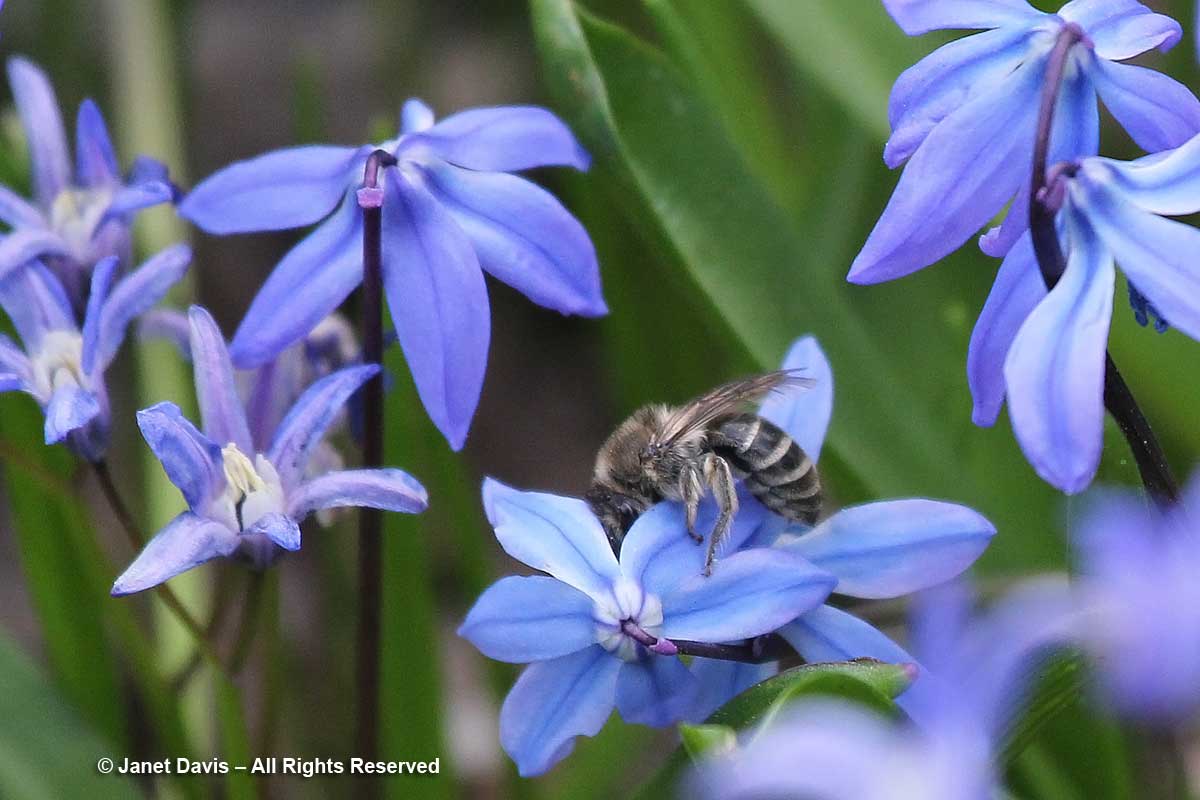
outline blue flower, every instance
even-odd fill
[[[567,128],[549,111],[532,107],[479,108],[457,113],[435,124],[432,112],[421,101],[411,100],[404,105],[400,137],[380,145],[399,162],[382,171],[384,284],[394,323],[419,394],[433,421],[456,450],[462,447],[482,389],[490,334],[490,310],[482,270],[522,292],[536,303],[565,313],[595,316],[606,313],[594,249],[583,227],[549,193],[532,183],[508,173],[545,165],[588,166],[588,159]],[[362,279],[362,213],[355,198],[372,145],[357,147],[309,146],[278,151],[230,166],[202,182],[180,205],[181,213],[207,231],[220,234],[292,228],[325,220],[283,258],[254,300],[230,347],[236,364],[247,368],[264,363],[307,333],[346,298]]]
[[[1072,622],[1071,606],[1064,585],[1029,585],[1015,590],[988,613],[972,619],[966,594],[954,586],[927,593],[915,618],[915,628],[924,662],[937,672],[921,671],[922,701],[913,722],[896,723],[848,703],[829,700],[807,700],[793,706],[749,736],[745,745],[726,755],[703,762],[689,780],[690,795],[715,798],[818,797],[824,800],[909,800],[989,800],[997,796],[996,749],[1007,713],[1027,687],[1028,661],[1047,648],[1063,642]]]
[[[1093,157],[1054,167],[1048,193],[1063,203],[1057,218],[1067,265],[1055,289],[1047,295],[1028,234],[1020,240],[1003,262],[973,334],[968,359],[968,375],[974,400],[974,421],[981,425],[993,425],[1006,396],[1014,432],[1031,464],[1044,479],[1067,493],[1079,492],[1092,481],[1101,455],[1104,422],[1103,383],[1115,278],[1115,260],[1158,315],[1192,338],[1200,339],[1200,270],[1192,256],[1200,246],[1200,230],[1160,215],[1184,215],[1200,210],[1200,135],[1179,148],[1128,162]]]
[[[725,558],[710,578],[703,575],[704,551],[689,538],[681,504],[662,502],[636,520],[616,557],[599,522],[584,500],[515,490],[489,479],[484,486],[484,505],[499,542],[511,556],[549,576],[506,577],[487,589],[458,630],[487,656],[506,662],[529,663],[503,704],[500,721],[501,742],[524,776],[542,774],[570,752],[575,736],[596,734],[616,707],[627,722],[664,727],[685,717],[695,699],[696,680],[676,655],[670,639],[721,643],[767,633],[823,601],[834,580],[798,557],[764,549],[747,549]],[[742,509],[729,536],[734,544],[743,541],[761,521],[765,509],[748,505]],[[704,507],[707,526],[714,520],[715,503]]]
[[[1081,562],[1077,590],[1082,610],[1079,638],[1094,658],[1097,673],[1108,698],[1122,715],[1144,722],[1173,724],[1184,721],[1200,709],[1200,586],[1195,579],[1200,570],[1200,525],[1195,514],[1200,506],[1200,475],[1192,479],[1180,504],[1166,513],[1147,508],[1143,500],[1124,494],[1109,494],[1094,501],[1080,516],[1073,536]]]
[[[161,403],[138,413],[139,428],[170,479],[181,491],[189,507],[155,536],[111,588],[114,596],[142,591],[214,558],[236,556],[261,570],[282,552],[300,549],[300,523],[310,512],[335,507],[358,506],[410,513],[423,511],[427,503],[425,489],[409,475],[397,469],[336,471],[306,480],[304,476],[312,453],[347,398],[379,370],[377,364],[344,368],[316,382],[302,395],[273,432],[259,429],[257,417],[247,415],[235,386],[231,361],[220,331],[206,310],[192,307],[190,345],[203,431],[197,430],[172,403]],[[269,437],[270,443],[263,452],[255,444]]]
[[[82,310],[91,271],[102,258],[116,255],[126,262],[130,255],[129,227],[134,211],[174,200],[175,190],[162,163],[140,156],[122,179],[103,117],[92,99],[83,100],[78,112],[75,162],[73,171],[63,125],[52,86],[42,70],[20,56],[8,59],[8,76],[28,144],[32,171],[33,203],[26,200],[8,188],[0,185],[0,220],[11,227],[11,234],[0,243],[0,279],[38,257],[60,278],[73,308]]]
[[[182,278],[192,257],[190,249],[179,244],[159,252],[138,269],[113,284],[118,261],[114,255],[101,260],[92,273],[90,290],[82,330],[61,281],[38,259],[0,281],[0,306],[8,314],[24,348],[0,334],[0,391],[23,391],[35,398],[45,413],[45,442],[49,444],[65,441],[72,450],[89,461],[103,460],[108,444],[111,420],[104,373],[117,354],[129,323],[152,307]]]
[[[1139,66],[1117,63],[1156,47],[1165,52],[1181,38],[1180,25],[1132,0],[1071,0],[1054,15],[1039,12],[1021,0],[885,0],[885,6],[906,33],[914,35],[937,29],[988,29],[945,45],[902,74],[893,88],[889,110],[892,132],[884,156],[891,168],[908,161],[894,194],[848,274],[852,282],[870,284],[898,278],[936,262],[961,246],[1012,201],[1004,223],[984,236],[980,243],[986,253],[1002,257],[1027,228],[1035,126],[1048,58],[1061,28],[1076,25],[1084,37],[1072,50],[1059,96],[1050,143],[1050,164],[1096,154],[1098,147],[1097,93],[1111,113],[1141,147],[1151,152],[1178,146],[1200,131],[1200,104],[1187,88],[1165,75]]]
[[[941,584],[961,574],[984,552],[996,530],[982,515],[964,506],[926,499],[900,499],[843,508],[813,528],[772,516],[766,517],[747,543],[797,555],[837,579],[833,593],[851,598],[880,599],[900,597]],[[800,370],[815,383],[809,391],[776,393],[764,401],[759,413],[785,430],[815,462],[819,457],[832,412],[834,382],[831,368],[814,337],[803,337],[794,343],[780,368]],[[867,656],[898,663],[912,660],[872,626],[833,606],[823,605],[810,610],[778,631],[808,661],[835,661]],[[703,686],[692,718],[703,719],[738,693],[776,672],[776,664],[751,665],[697,658],[692,665]]]

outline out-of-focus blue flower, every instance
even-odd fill
[[[848,597],[871,599],[896,598],[941,584],[961,574],[984,552],[996,530],[982,515],[964,506],[925,499],[903,499],[871,503],[842,509],[812,528],[774,516],[767,516],[747,543],[757,546],[768,546],[799,556],[838,579],[833,593]],[[780,368],[800,371],[815,383],[810,390],[774,393],[763,404],[759,413],[785,430],[815,462],[819,457],[832,412],[834,375],[815,338],[805,336],[794,343]],[[868,656],[898,663],[910,660],[879,631],[846,612],[825,604],[810,610],[778,631],[808,661],[831,661]],[[777,671],[776,665],[750,665],[696,658],[692,668],[703,684],[692,718],[703,719],[734,696]]]
[[[1091,482],[1101,457],[1104,417],[1103,384],[1115,278],[1115,261],[1160,317],[1192,338],[1200,339],[1200,269],[1193,256],[1200,247],[1200,230],[1160,215],[1183,215],[1200,210],[1200,135],[1177,149],[1128,162],[1094,157],[1053,167],[1050,193],[1063,199],[1057,222],[1067,263],[1064,275],[1048,295],[1027,233],[1005,258],[973,334],[968,359],[968,376],[974,400],[973,418],[978,425],[993,425],[1006,396],[1014,432],[1031,464],[1044,479],[1067,493],[1079,492]]]
[[[33,202],[0,185],[0,220],[12,229],[0,245],[0,279],[38,257],[58,276],[74,309],[82,310],[91,271],[102,258],[116,255],[125,263],[130,259],[129,226],[135,211],[174,200],[176,190],[167,177],[166,167],[150,158],[138,156],[128,174],[122,177],[103,117],[92,99],[83,100],[77,115],[75,164],[73,168],[54,90],[43,71],[25,58],[11,57],[7,65],[9,81],[28,144],[32,172]]]
[[[0,334],[0,391],[22,390],[35,398],[45,413],[45,442],[49,444],[65,441],[70,448],[88,461],[102,460],[107,449],[111,421],[104,372],[117,354],[129,323],[152,307],[182,278],[192,257],[189,247],[177,244],[158,253],[129,275],[113,283],[118,261],[114,255],[101,260],[92,273],[90,291],[82,330],[61,281],[38,259],[0,280],[0,305],[10,317],[24,348]]]
[[[1004,256],[1027,227],[1035,126],[1046,65],[1059,31],[1066,25],[1076,25],[1084,35],[1069,56],[1050,141],[1050,164],[1096,154],[1098,147],[1097,93],[1111,113],[1140,146],[1151,153],[1180,145],[1200,130],[1200,104],[1187,88],[1165,75],[1143,67],[1117,63],[1154,48],[1166,51],[1182,37],[1179,24],[1133,0],[1071,0],[1055,14],[1040,13],[1023,0],[884,0],[885,8],[910,36],[938,29],[986,29],[945,45],[902,74],[893,88],[889,111],[892,132],[884,156],[890,167],[908,163],[886,208],[849,272],[851,282],[869,284],[895,279],[934,263],[964,244],[1011,201],[1006,221],[981,239],[981,248],[990,255]]]
[[[1105,692],[1121,714],[1145,722],[1172,724],[1184,721],[1200,709],[1200,587],[1196,579],[1200,565],[1200,522],[1195,515],[1200,507],[1200,475],[1192,480],[1180,505],[1165,513],[1147,508],[1143,500],[1127,495],[1110,494],[1098,499],[1081,516],[1074,534],[1081,562],[1077,590],[1083,611],[1078,637],[1093,655]]]
[[[407,473],[394,469],[336,471],[305,480],[304,475],[312,454],[346,399],[379,369],[377,365],[361,365],[340,370],[316,382],[302,395],[274,431],[265,452],[256,447],[265,432],[254,429],[236,389],[231,361],[220,331],[206,310],[192,307],[190,346],[203,430],[197,430],[172,403],[161,403],[138,413],[140,430],[170,479],[181,491],[189,507],[154,537],[111,589],[118,596],[148,589],[213,558],[236,556],[261,569],[270,564],[282,551],[300,549],[300,523],[310,512],[333,507],[357,506],[409,513],[423,512],[427,502],[425,489]]]
[[[724,559],[710,577],[703,576],[704,552],[689,538],[681,505],[662,502],[636,520],[616,557],[598,520],[584,500],[515,490],[489,479],[484,486],[484,504],[500,544],[511,556],[549,576],[507,577],[494,584],[478,600],[458,632],[488,656],[503,661],[529,664],[502,705],[500,740],[523,776],[544,773],[572,750],[574,737],[595,735],[616,707],[627,722],[664,727],[685,717],[694,702],[697,681],[675,654],[670,639],[715,643],[744,639],[770,632],[823,601],[834,580],[796,555],[765,549],[742,550]],[[734,543],[744,541],[762,519],[765,509],[748,505],[742,509],[729,536]],[[703,511],[711,525],[716,504],[708,503]]]
[[[396,157],[399,164],[382,170],[384,283],[393,321],[417,388],[430,417],[455,449],[462,447],[481,392],[490,336],[490,309],[482,270],[519,290],[536,303],[569,314],[596,316],[606,313],[595,252],[584,228],[546,190],[510,173],[541,166],[564,165],[586,170],[589,159],[564,124],[548,111],[533,107],[501,107],[466,110],[434,123],[433,111],[416,99],[404,104],[400,136],[379,146]],[[209,232],[220,234],[299,227],[328,218],[284,257],[254,300],[230,347],[236,364],[249,368],[266,362],[306,334],[341,303],[362,280],[362,214],[355,197],[372,144],[359,147],[309,146],[277,151],[229,166],[202,182],[180,205],[181,213]]]
[[[702,764],[687,784],[688,795],[717,798],[811,797],[823,800],[990,800],[996,796],[995,747],[1007,714],[1028,687],[1029,661],[1045,648],[1062,642],[1071,625],[1071,606],[1065,585],[1032,585],[1016,590],[989,613],[972,620],[966,596],[956,585],[933,591],[923,598],[915,623],[925,667],[908,696],[921,686],[919,701],[906,704],[914,720],[899,725],[851,704],[810,700],[788,709],[740,749]]]

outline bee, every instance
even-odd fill
[[[603,526],[614,551],[619,554],[621,542],[637,517],[664,498],[684,503],[688,533],[699,544],[705,538],[696,532],[696,518],[700,502],[710,490],[718,503],[719,514],[711,532],[703,573],[710,576],[718,545],[726,535],[739,508],[735,480],[739,478],[750,493],[772,511],[788,519],[814,524],[822,509],[822,486],[814,463],[784,431],[766,419],[742,409],[745,404],[759,400],[772,391],[812,385],[812,381],[798,376],[794,370],[780,370],[725,384],[677,408],[659,404],[643,406],[613,432],[597,454],[592,484],[585,498]]]

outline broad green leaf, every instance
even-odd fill
[[[1041,661],[1036,667],[1037,675],[1032,682],[1033,688],[1028,698],[1012,710],[1012,717],[1005,726],[1000,738],[1002,754],[999,759],[1001,763],[1011,763],[1037,736],[1041,730],[1059,714],[1077,704],[1081,695],[1086,689],[1086,665],[1081,655],[1073,653],[1062,653]]]
[[[255,785],[257,778],[246,771],[232,769],[233,765],[250,767],[253,759],[240,691],[231,682],[217,675],[214,680],[221,746],[220,750],[221,758],[231,764],[231,770],[223,777],[229,800],[253,800],[260,794]]]
[[[724,725],[706,724],[679,724],[678,729],[684,750],[694,760],[698,760],[730,751],[737,746],[736,731],[732,728]]]
[[[62,798],[86,798],[100,800],[135,797],[139,794],[136,785],[120,774],[99,774],[97,764],[101,758],[112,758],[119,766],[128,751],[99,733],[78,714],[32,661],[7,636],[0,636],[0,717],[5,721],[0,727],[0,796],[25,800],[58,800]]]

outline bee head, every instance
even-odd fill
[[[619,554],[620,545],[625,535],[644,509],[645,504],[635,498],[600,484],[593,484],[586,494],[584,498],[603,526],[615,553]]]

